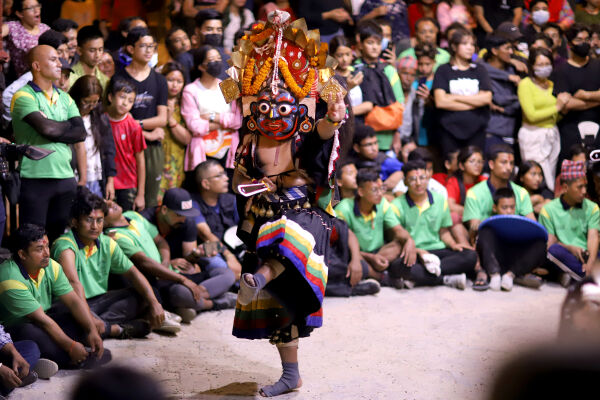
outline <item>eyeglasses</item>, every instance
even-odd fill
[[[157,48],[157,44],[140,44],[138,47],[143,50],[151,50],[153,51]]]
[[[22,9],[23,12],[29,11],[33,11],[40,10],[42,7],[41,3],[36,5],[25,8]]]
[[[419,175],[421,176],[417,176],[407,177],[406,179],[409,185],[410,184],[414,184],[420,181],[421,182],[426,182],[429,178],[428,179],[427,175]]]

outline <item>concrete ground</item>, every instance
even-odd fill
[[[284,399],[485,399],[490,382],[502,362],[531,344],[554,339],[557,331],[561,304],[567,292],[556,285],[545,285],[539,291],[517,287],[511,293],[462,291],[443,287],[414,289],[401,291],[385,288],[376,296],[348,298],[327,298],[324,305],[325,325],[300,343],[300,371],[305,384],[300,390],[280,397]],[[151,334],[148,339],[125,341],[110,340],[104,344],[113,351],[114,363],[133,365],[152,374],[161,382],[172,399],[250,399],[256,396],[257,388],[278,379],[281,371],[276,349],[265,341],[247,341],[234,338],[231,334],[233,310],[201,314],[175,337]],[[67,399],[71,388],[82,371],[61,371],[49,381],[39,381],[27,388],[15,390],[9,399]]]

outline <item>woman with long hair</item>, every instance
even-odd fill
[[[538,162],[531,160],[524,160],[520,165],[515,181],[519,185],[523,187],[528,191],[536,217],[538,216],[543,206],[554,198],[553,192],[548,189],[546,184],[543,170],[541,166]]]

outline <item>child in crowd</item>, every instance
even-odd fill
[[[337,183],[340,190],[340,196],[342,199],[349,198],[354,198],[356,194],[357,186],[356,178],[357,174],[357,169],[354,163],[349,161],[345,161],[340,163],[340,167],[336,170],[337,178]]]
[[[466,286],[466,274],[473,271],[477,261],[477,255],[469,245],[458,244],[452,236],[450,229],[452,222],[447,200],[442,196],[427,189],[427,184],[430,178],[426,170],[426,164],[422,160],[408,161],[403,168],[405,183],[409,192],[393,200],[392,205],[402,226],[406,228],[415,242],[418,259],[417,263],[411,266],[406,264],[402,259],[395,260],[390,267],[390,277],[396,287],[400,286],[397,280],[402,279],[409,282],[406,286],[410,287],[414,284],[421,286],[427,286],[444,285],[464,290]]]
[[[140,210],[145,208],[144,194],[145,190],[145,161],[143,152],[146,147],[146,143],[140,126],[129,113],[135,100],[136,94],[135,86],[126,80],[112,78],[108,85],[106,97],[107,112],[112,130],[116,151],[115,161],[117,173],[114,179],[115,199],[124,210]]]
[[[515,181],[529,192],[535,216],[538,216],[543,206],[554,198],[554,194],[547,188],[542,167],[536,161],[528,160],[524,160],[520,166]]]
[[[456,174],[459,169],[458,160],[459,150],[457,150],[444,155],[444,168],[445,172],[438,172],[433,174],[431,177],[440,183],[445,186],[450,178]]]
[[[356,71],[352,65],[353,57],[353,52],[350,44],[348,40],[345,36],[339,35],[333,38],[329,44],[329,50],[338,63],[335,72],[346,80],[348,91],[348,95],[350,99],[350,104],[353,108],[354,115],[362,115],[369,110],[369,105],[363,102],[362,92],[360,86],[364,76],[362,71]]]
[[[114,178],[117,173],[115,162],[115,145],[109,120],[102,112],[102,107],[98,104],[102,96],[103,89],[97,78],[92,75],[84,75],[75,82],[69,93],[77,105],[85,126],[87,134],[85,141],[74,145],[78,162],[79,181],[81,185],[85,185],[94,194],[109,199],[113,199],[115,195]]]
[[[566,287],[571,279],[580,281],[586,276],[590,274],[598,254],[598,231],[600,227],[600,211],[598,205],[585,198],[587,191],[586,163],[563,160],[560,176],[564,194],[545,205],[540,212],[540,223],[544,225],[549,232],[548,249],[548,257],[563,273],[560,280]]]

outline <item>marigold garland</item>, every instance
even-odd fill
[[[270,28],[258,33],[250,36],[250,41],[254,43],[259,42],[266,39],[271,36],[274,32],[272,28]]]
[[[315,69],[310,69],[306,80],[302,89],[299,87],[289,70],[286,62],[280,59],[279,62],[279,67],[286,83],[291,91],[298,99],[302,99],[306,97],[312,88],[316,75]]]
[[[254,95],[257,93],[270,72],[272,65],[272,59],[270,56],[263,64],[253,82],[252,83],[255,63],[255,59],[251,59],[247,62],[244,73],[242,87],[242,95]]]

